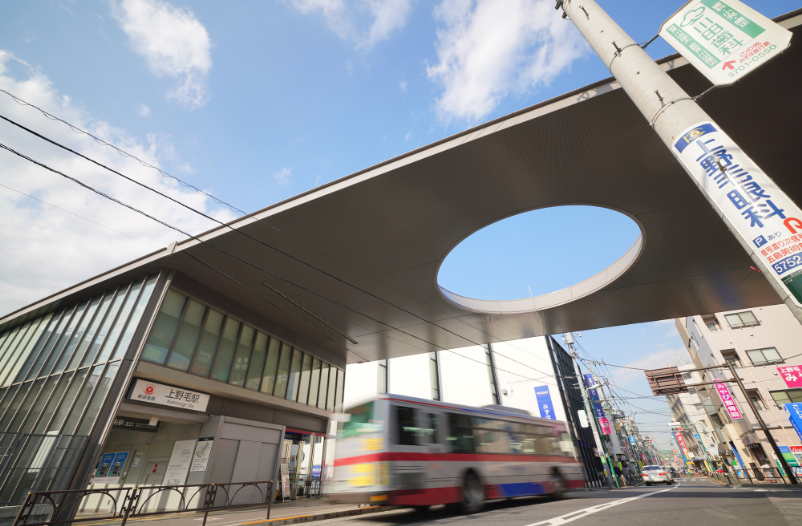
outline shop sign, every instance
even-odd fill
[[[210,397],[208,394],[201,393],[182,388],[168,386],[162,384],[141,379],[136,379],[129,398],[134,401],[145,402],[160,405],[203,412],[206,410]]]
[[[798,388],[802,387],[802,366],[783,366],[777,367],[777,371],[784,380],[786,384],[789,388]]]
[[[601,429],[603,435],[610,435],[611,433],[611,427],[607,418],[605,417],[601,417],[600,419],[599,417],[599,422]]]
[[[792,33],[746,5],[739,0],[690,0],[660,27],[659,35],[665,40],[715,85],[727,85],[735,82],[778,55],[789,47]]]
[[[289,470],[288,466],[285,462],[280,465],[281,478],[282,494],[282,499],[290,498],[290,493]]]
[[[167,486],[184,485],[192,462],[195,444],[196,440],[181,440],[175,442],[173,448],[164,477],[163,485]]]
[[[125,417],[115,417],[113,424],[114,428],[142,431],[155,432],[159,430],[159,421],[154,425],[150,425],[149,420]]]
[[[96,468],[94,476],[90,483],[93,484],[119,484],[123,469],[125,465],[129,452],[111,452],[103,454]]]
[[[790,447],[786,446],[782,446],[778,445],[778,448],[783,457],[786,461],[790,467],[800,467]]]
[[[539,387],[535,387],[535,392],[538,406],[541,418],[556,420],[553,405],[548,386],[541,386]]]
[[[716,383],[715,387],[723,403],[732,419],[738,419],[742,418],[740,411],[736,405],[727,387],[724,383]]]
[[[802,403],[785,403],[784,406],[784,410],[788,413],[790,421],[795,430],[800,438],[802,440]]]
[[[802,211],[743,151],[729,136],[719,129],[718,125],[704,120],[685,130],[674,143],[672,150],[677,159],[696,182],[700,189],[727,219],[744,242],[748,244],[755,255],[765,266],[764,277],[774,281],[798,306],[802,306]]]
[[[802,455],[802,446],[790,446],[790,448],[792,451],[794,453],[798,455]]]
[[[192,459],[192,463],[190,468],[190,472],[202,472],[207,470],[207,468],[213,444],[213,438],[200,438],[195,448],[195,452]]]

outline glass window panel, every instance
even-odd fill
[[[308,405],[312,406],[316,406],[317,402],[319,385],[320,381],[321,364],[321,360],[315,358],[313,361],[310,384],[309,394],[308,401]]]
[[[47,429],[49,421],[55,412],[72,376],[71,374],[64,374],[59,377],[59,381],[51,396],[46,408],[36,425],[34,433],[44,433]]]
[[[143,280],[133,284],[116,320],[111,331],[98,356],[97,363],[102,363],[108,360],[114,350],[119,342],[121,335],[127,326],[132,310],[136,303],[144,281]]]
[[[88,351],[84,357],[81,366],[91,365],[94,361],[96,356],[106,340],[110,329],[125,298],[127,291],[127,287],[120,287],[115,294],[111,307],[107,311],[101,327],[90,346]]]
[[[172,350],[167,361],[168,366],[184,371],[188,370],[193,355],[200,336],[204,315],[206,310],[206,306],[194,300],[190,300],[185,313]]]
[[[228,381],[236,345],[238,333],[241,323],[231,318],[227,318],[215,359],[210,378],[225,382]]]
[[[88,305],[88,301],[80,304],[76,309],[69,323],[63,332],[39,371],[31,371],[37,376],[44,376],[49,374],[65,347],[76,327],[80,321]]]
[[[84,436],[89,435],[96,417],[99,412],[118,370],[119,362],[108,364],[108,367],[93,395],[92,400],[86,412],[76,433],[75,434]]]
[[[87,330],[85,336],[78,347],[66,369],[71,370],[79,367],[97,332],[106,315],[108,308],[112,301],[114,294],[114,290],[106,293],[93,319],[91,324]]]
[[[9,370],[6,366],[11,366],[15,360],[14,357],[17,356],[17,351],[23,344],[22,342],[27,340],[31,329],[31,323],[29,323],[17,328],[16,332],[12,337],[6,350],[0,361],[0,376],[5,377]]]
[[[757,319],[755,317],[751,311],[747,311],[739,314],[740,317],[744,324],[751,325],[757,325],[758,323]]]
[[[762,364],[766,363],[765,357],[764,359],[763,354],[760,350],[749,350],[751,351],[746,351],[752,362],[756,365]]]
[[[170,289],[164,299],[148,338],[142,357],[145,360],[160,364],[164,363],[175,336],[187,297],[182,294]]]
[[[767,348],[762,350],[765,358],[769,361],[782,361],[782,357],[779,354],[775,348]]]
[[[281,354],[279,361],[278,370],[276,376],[276,383],[273,395],[282,398],[286,396],[289,369],[293,348],[284,342],[282,345]]]
[[[330,376],[328,388],[328,393],[326,407],[327,411],[334,411],[336,388],[336,382],[337,378],[336,373],[337,369],[331,365],[330,370]]]
[[[344,383],[345,371],[341,369],[337,369],[337,386],[336,391],[335,406],[334,410],[341,413],[343,409]]]
[[[4,345],[4,348],[2,349],[3,355],[0,360],[7,361],[10,354],[16,343],[18,338],[22,336],[19,332],[27,330],[27,325],[19,326],[15,328],[11,331]]]
[[[67,416],[83,385],[83,383],[90,369],[86,368],[78,370],[75,374],[74,380],[68,389],[63,400],[57,409],[48,430],[50,432],[55,432],[59,431]]]
[[[29,414],[34,403],[40,395],[42,387],[45,382],[46,378],[42,378],[33,382],[33,386],[29,391],[26,398],[22,403],[10,426],[8,427],[7,432],[15,433],[18,432],[21,427],[23,422]],[[45,393],[41,393],[41,397],[46,397]]]
[[[31,358],[35,354],[37,354],[35,359],[29,367],[24,367],[18,377],[14,381],[19,381],[23,380],[23,374],[25,374],[24,379],[30,379],[36,376],[45,361],[62,334],[65,326],[69,321],[71,316],[75,308],[65,309],[60,317],[55,327],[44,342],[44,345],[39,353],[31,353]]]
[[[285,397],[289,400],[296,400],[298,393],[298,386],[300,378],[301,367],[304,354],[299,349],[294,349],[288,380],[287,396]]]
[[[321,376],[319,392],[318,396],[317,407],[321,409],[325,409],[326,405],[326,401],[328,389],[329,373],[329,369],[330,367],[328,363],[323,362],[321,369]]]
[[[51,316],[48,315],[40,319],[30,338],[24,347],[18,348],[5,366],[0,367],[5,373],[0,376],[0,385],[10,385],[18,375],[23,366],[36,349],[40,348],[41,344],[42,335],[49,322]]]
[[[308,400],[309,392],[309,382],[311,374],[312,356],[307,353],[304,357],[300,378],[298,400],[299,403],[306,404]]]
[[[5,397],[0,404],[0,418],[5,413],[8,407],[13,400],[16,394],[19,389],[19,385],[10,388]]]
[[[797,403],[802,402],[802,389],[796,389],[794,390],[789,390],[788,389],[787,394],[789,398],[792,403]]]
[[[95,297],[91,302],[83,315],[81,320],[74,331],[66,345],[52,373],[59,373],[63,371],[67,364],[73,356],[76,349],[81,342],[90,324],[94,318],[97,308],[101,301],[101,297]]]
[[[25,398],[33,382],[29,381],[21,385],[14,397],[11,401],[5,413],[0,421],[0,432],[6,431],[9,424]]]
[[[247,375],[246,388],[255,390],[259,390],[261,380],[267,353],[267,345],[268,337],[265,333],[258,332],[255,340],[254,349]]]
[[[133,311],[128,321],[128,323],[111,360],[121,359],[125,354],[141,319],[143,313],[147,305],[159,275],[153,275],[147,279]]]
[[[20,432],[25,433],[30,433],[38,418],[51,396],[59,378],[58,376],[52,376],[46,379],[46,382],[33,408],[30,412],[29,418],[24,423]]]
[[[741,321],[740,317],[736,314],[728,314],[730,315],[725,315],[725,318],[729,324],[732,328],[737,328],[743,326],[743,324]]]
[[[75,402],[69,416],[62,429],[61,434],[68,435],[73,434],[77,426],[93,390],[96,386],[102,375],[105,365],[97,365],[92,368],[88,380],[81,389],[80,393]]]
[[[281,345],[281,341],[271,337],[268,348],[268,353],[264,370],[261,388],[261,393],[271,394],[273,393],[278,365]]]
[[[209,376],[220,337],[224,316],[221,312],[209,308],[204,326],[193,362],[189,372],[205,377]]]
[[[19,329],[16,328],[9,331],[7,331],[0,336],[0,360],[4,355],[6,348],[10,342],[10,337]]]
[[[243,387],[248,369],[253,346],[253,341],[255,330],[247,325],[243,325],[237,348],[229,381],[231,385]]]

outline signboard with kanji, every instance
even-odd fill
[[[715,387],[722,401],[728,412],[729,416],[733,419],[738,419],[742,418],[741,413],[729,391],[727,387],[724,383],[716,383]]]
[[[784,366],[777,367],[778,372],[789,388],[802,388],[802,366],[797,365],[795,366],[789,366]]]
[[[802,210],[715,124],[708,121],[699,123],[684,131],[677,139],[672,148],[674,154],[687,171],[696,181],[701,189],[716,205],[768,271],[766,278],[775,281],[792,299],[798,306],[802,307]]]
[[[141,379],[136,379],[130,394],[129,399],[133,401],[150,403],[197,411],[205,411],[209,402],[210,397],[208,394],[196,392],[183,388],[172,387],[162,384]]]
[[[715,85],[732,84],[776,56],[789,47],[792,34],[788,31],[738,0],[691,0],[661,26],[659,34],[664,39]]]

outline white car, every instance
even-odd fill
[[[668,469],[657,465],[648,465],[643,467],[642,476],[646,486],[650,486],[654,483],[663,482],[669,485],[673,483],[673,477]]]

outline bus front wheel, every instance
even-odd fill
[[[562,475],[557,468],[554,468],[552,475],[551,482],[551,492],[552,496],[557,497],[561,497],[565,493],[567,489],[565,481]]]
[[[482,509],[484,500],[484,489],[477,475],[473,472],[468,472],[465,476],[463,483],[461,508],[464,513],[476,513]]]

